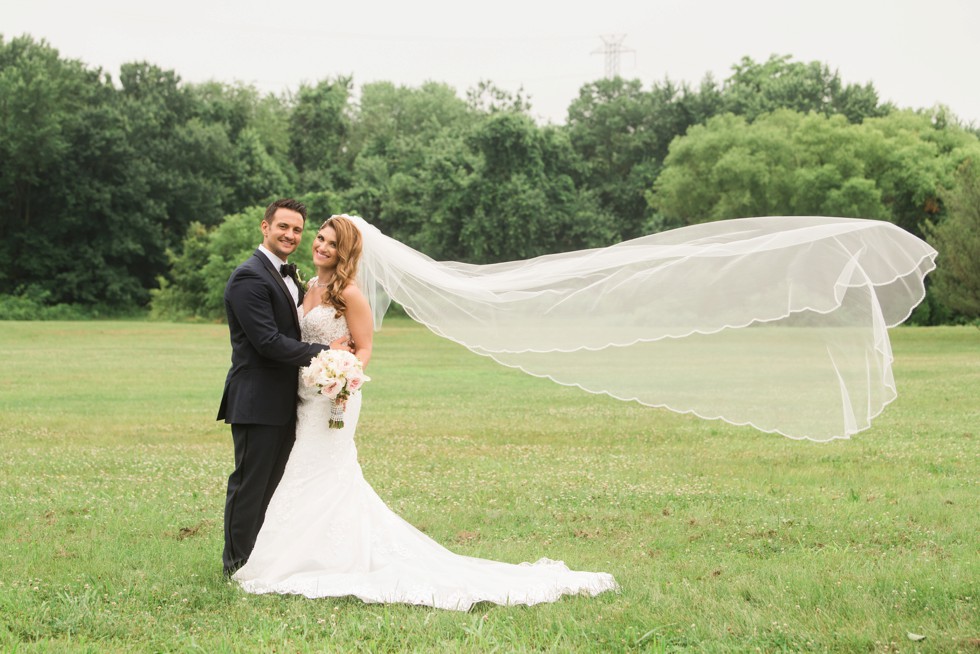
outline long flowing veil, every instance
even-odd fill
[[[860,219],[817,217],[760,217],[705,223],[651,235],[604,248],[548,255],[528,260],[485,265],[436,261],[385,235],[360,217],[352,217],[365,236],[359,281],[374,309],[377,328],[391,299],[402,305],[410,316],[439,335],[508,366],[591,392],[779,433],[791,438],[821,441],[847,437],[870,426],[870,422],[896,396],[888,328],[903,322],[924,296],[924,277],[935,267],[936,250],[892,223]]]

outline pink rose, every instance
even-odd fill
[[[334,378],[329,378],[321,385],[322,387],[320,391],[321,394],[331,399],[335,399],[341,391],[343,387],[341,380]]]

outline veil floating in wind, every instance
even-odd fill
[[[862,431],[896,395],[888,328],[903,322],[924,296],[924,278],[935,266],[936,250],[892,223],[860,219],[817,217],[760,217],[697,224],[597,249],[548,255],[528,260],[485,265],[436,261],[387,236],[361,218],[353,217],[365,239],[358,281],[373,307],[378,328],[391,299],[400,303],[411,317],[438,334],[500,363],[594,393],[779,433],[791,438],[826,441]]]

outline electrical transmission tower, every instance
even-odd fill
[[[624,48],[622,44],[626,37],[626,34],[610,34],[600,36],[603,42],[603,46],[593,51],[592,54],[603,54],[605,57],[605,77],[611,79],[619,76],[620,60],[621,53],[636,52],[628,48]]]

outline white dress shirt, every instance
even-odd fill
[[[281,265],[288,263],[282,260],[261,244],[258,248],[270,261],[277,272],[279,271]],[[286,275],[283,279],[293,299],[294,306],[297,306],[299,302],[299,290],[294,280]]]

